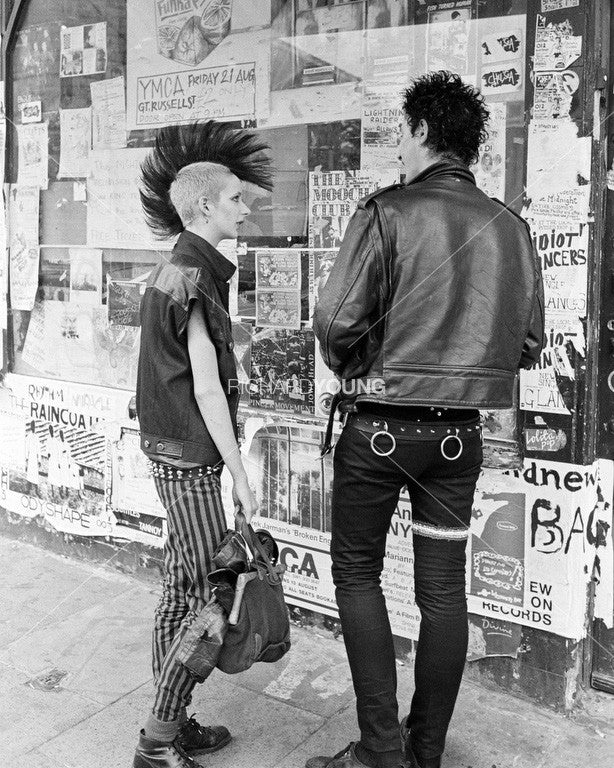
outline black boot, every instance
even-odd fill
[[[141,730],[139,741],[136,751],[133,764],[133,768],[201,768],[201,766],[189,757],[179,744],[176,742],[169,743],[152,740],[146,737],[143,730]]]
[[[222,726],[203,726],[199,724],[193,716],[186,720],[182,725],[176,738],[176,743],[180,745],[185,752],[191,756],[206,753],[211,753],[219,750],[229,743],[231,739],[231,735],[226,727]]]
[[[410,730],[408,724],[408,715],[401,722],[400,729],[401,741],[407,768],[440,768],[441,764],[441,757],[431,758],[420,758],[414,751],[412,743]]]

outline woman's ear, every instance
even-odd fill
[[[200,211],[204,216],[208,216],[210,213],[209,202],[207,197],[201,196],[198,201],[198,206]]]

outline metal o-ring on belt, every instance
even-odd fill
[[[459,430],[456,428],[456,434],[450,434],[445,436],[442,440],[440,444],[440,450],[443,458],[449,461],[454,461],[458,459],[462,454],[464,446],[462,440],[458,435]],[[444,447],[449,440],[456,440],[458,445],[458,452],[454,455],[447,455],[444,449]]]
[[[383,421],[384,428],[372,434],[370,441],[370,445],[373,452],[380,457],[386,457],[391,455],[396,449],[396,439],[394,435],[388,432],[388,425],[386,421]],[[376,437],[383,435],[389,438],[391,442],[391,446],[388,451],[380,451],[375,444]]]

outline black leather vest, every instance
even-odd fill
[[[221,461],[221,457],[206,427],[194,395],[193,379],[187,344],[187,323],[192,311],[202,312],[217,354],[220,381],[226,395],[235,433],[239,394],[228,301],[229,290],[228,281],[235,271],[235,266],[205,240],[191,232],[185,230],[179,237],[170,258],[164,253],[161,262],[150,275],[141,304],[141,334],[136,403],[141,431],[141,448],[151,458],[162,462],[172,459],[203,465],[212,465]]]

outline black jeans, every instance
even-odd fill
[[[363,746],[378,753],[400,748],[394,645],[386,606],[380,583],[387,534],[401,488],[407,484],[412,506],[415,585],[416,601],[422,615],[415,662],[415,688],[409,720],[413,748],[419,758],[436,758],[443,753],[448,724],[452,715],[464,667],[468,637],[467,612],[465,590],[465,553],[474,492],[482,461],[481,433],[476,421],[451,424],[406,422],[402,433],[399,423],[389,429],[396,434],[396,449],[387,457],[378,456],[371,448],[371,434],[360,429],[363,417],[381,421],[381,417],[351,416],[335,448],[334,465],[332,537],[332,571],[342,627],[357,700],[358,721]],[[462,454],[453,461],[443,457],[440,445],[448,427],[454,435],[459,428],[463,446]],[[385,436],[375,443],[380,452],[387,451],[391,443]],[[458,442],[453,440],[446,444],[447,455],[456,455]]]

